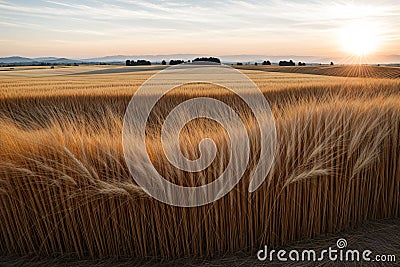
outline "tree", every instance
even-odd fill
[[[164,60],[162,60],[161,64],[164,65],[166,65],[166,61]]]
[[[281,61],[279,62],[279,66],[295,66],[295,63],[291,60],[289,61]]]
[[[263,61],[262,65],[271,65],[271,63],[268,59],[268,61]]]
[[[244,64],[240,62],[237,62],[238,67],[239,66],[242,66]]]
[[[126,66],[131,66],[146,65],[151,65],[151,62],[146,60],[137,60],[136,62],[133,60],[126,60]]]
[[[333,66],[335,64],[332,62],[330,62],[330,65]]]
[[[136,65],[151,65],[151,62],[146,60],[137,60]]]
[[[255,66],[259,65],[257,64],[259,63],[255,62]]]
[[[184,63],[184,60],[170,60],[169,65],[176,65]]]
[[[220,64],[221,62],[219,58],[211,57],[202,57],[200,58],[196,58],[192,61],[194,62],[201,61],[211,62],[218,63]]]

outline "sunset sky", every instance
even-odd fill
[[[0,57],[15,55],[30,57],[51,56],[75,58],[82,58],[121,54],[128,55],[163,54],[182,53],[218,55],[254,54],[263,55],[304,55],[330,57],[347,57],[366,52],[372,58],[396,55],[400,55],[400,0],[348,1],[305,1],[295,0],[239,1],[138,1],[119,0],[115,1],[64,1],[60,0],[36,1],[0,1]]]

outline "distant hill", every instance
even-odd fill
[[[34,60],[39,61],[43,61],[56,60],[60,58],[55,57],[40,57],[38,58],[33,58]]]
[[[282,60],[289,60],[305,62],[309,65],[317,64],[321,63],[328,64],[332,61],[336,64],[351,64],[352,60],[347,60],[337,57],[304,56],[286,55],[275,56],[261,55],[223,55],[189,54],[166,54],[164,55],[115,55],[93,58],[73,59],[54,57],[46,57],[30,58],[18,56],[4,57],[0,59],[0,64],[16,64],[18,65],[39,64],[43,63],[48,64],[72,64],[76,63],[80,64],[85,63],[91,63],[96,64],[100,63],[117,64],[125,64],[125,60],[135,60],[142,59],[147,60],[153,63],[165,60],[168,62],[171,60],[183,60],[185,61],[197,58],[214,56],[220,59],[222,63],[229,64],[235,64],[238,62],[254,64],[255,61],[260,63],[266,60],[276,63]],[[382,56],[368,57],[370,64],[376,64],[380,63],[381,65],[390,64],[392,65],[400,63],[400,55],[380,55]]]
[[[32,61],[32,59],[24,57],[16,56],[10,56],[12,57],[8,57],[0,58],[0,63],[10,64],[11,63],[28,63]]]
[[[168,54],[166,55],[115,55],[102,57],[92,58],[86,58],[81,60],[84,62],[125,62],[126,59],[133,60],[144,59],[153,62],[160,62],[163,60],[169,61],[170,60],[191,60],[197,57],[201,57],[206,55],[192,54]]]
[[[12,56],[10,57],[6,57],[0,58],[0,64],[38,64],[42,63],[51,64],[68,64],[81,63],[84,61],[80,60],[70,59],[64,58],[50,57],[30,58],[23,57],[17,56]]]
[[[77,63],[81,63],[84,61],[79,60],[63,58],[58,58],[54,59],[45,60],[43,61],[47,63],[62,64],[70,64]]]

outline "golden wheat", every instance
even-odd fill
[[[244,69],[249,69],[266,71],[271,72],[298,73],[318,75],[338,76],[345,77],[352,77],[375,78],[400,78],[400,68],[398,67],[361,65],[341,65],[337,66],[313,66],[287,67],[265,66],[243,66],[237,68]]]
[[[126,75],[92,77],[7,79],[1,81],[0,128],[0,250],[2,254],[73,255],[84,257],[132,256],[137,257],[156,256],[166,258],[194,255],[207,256],[243,250],[252,251],[266,244],[274,246],[359,225],[370,219],[399,217],[400,213],[400,84],[398,80],[380,79],[340,78],[246,71],[248,75],[256,82],[270,102],[276,122],[278,140],[274,166],[263,185],[254,193],[248,193],[249,175],[258,157],[257,134],[251,115],[235,96],[222,89],[197,84],[179,88],[164,97],[153,117],[149,118],[147,150],[153,163],[159,172],[175,183],[186,185],[195,185],[207,183],[218,177],[229,159],[220,155],[206,171],[195,174],[186,174],[170,165],[162,154],[159,136],[160,125],[168,110],[185,100],[196,96],[207,95],[232,105],[246,123],[251,145],[250,163],[239,184],[226,196],[209,205],[193,208],[180,208],[167,205],[150,198],[132,179],[124,161],[121,135],[123,114],[133,92],[150,74],[142,74],[133,81]],[[213,138],[221,152],[226,146],[225,131],[208,120],[195,120],[180,133],[180,142],[189,149],[186,154],[189,158],[198,156],[197,144],[204,137]]]

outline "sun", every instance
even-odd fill
[[[347,25],[339,31],[339,37],[341,45],[346,52],[358,56],[364,56],[375,52],[379,45],[379,36],[377,28],[373,23],[367,22],[354,22]]]

